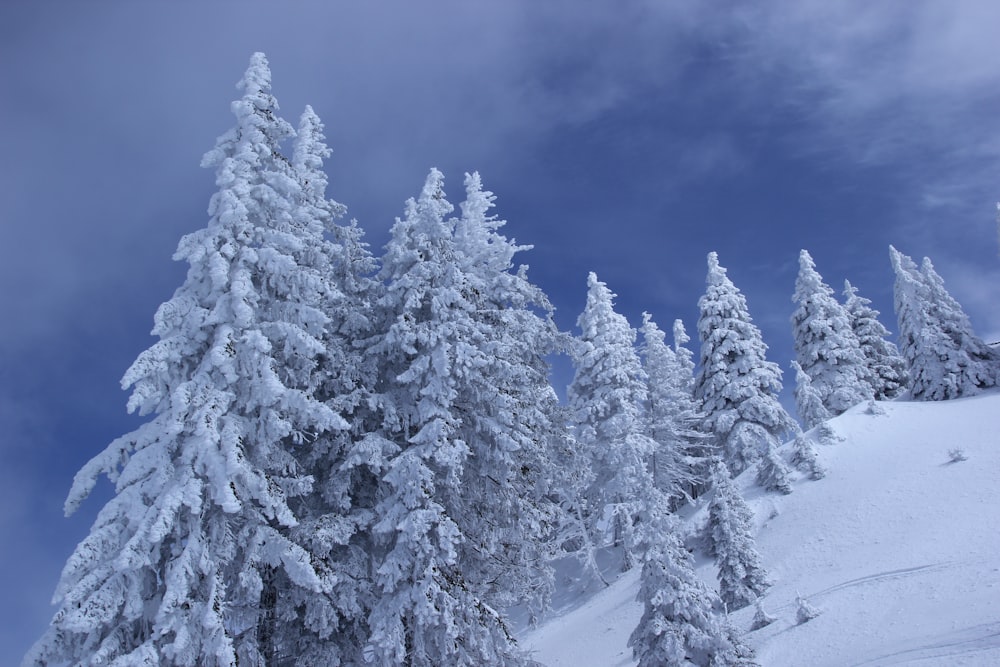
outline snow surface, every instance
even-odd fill
[[[792,495],[767,494],[752,486],[753,469],[737,480],[756,516],[757,544],[774,585],[763,599],[764,609],[778,620],[746,636],[763,667],[917,665],[921,667],[1000,665],[1000,393],[943,402],[882,402],[886,415],[870,415],[863,403],[829,422],[843,441],[816,448],[828,471],[826,478],[813,482],[800,475]],[[550,667],[610,667],[635,665],[626,641],[641,616],[637,568],[594,595],[520,636],[521,642],[539,662]],[[796,598],[800,593],[821,615],[800,626],[796,621]],[[750,627],[754,605],[730,615],[732,623],[743,632]],[[699,559],[699,574],[715,585],[715,564],[703,557]],[[704,521],[708,501],[704,497],[688,519],[690,526]],[[951,462],[950,450],[962,449],[968,460]]]

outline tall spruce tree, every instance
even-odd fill
[[[849,314],[834,298],[832,289],[823,282],[808,251],[801,250],[799,260],[799,271],[792,300],[798,305],[791,318],[793,331],[796,359],[822,398],[824,406],[834,415],[840,414],[853,405],[869,398],[872,394],[871,372],[853,329]]]
[[[552,582],[547,563],[551,558],[552,534],[559,515],[554,500],[552,447],[565,428],[558,397],[551,384],[547,356],[566,347],[567,338],[558,332],[552,317],[552,307],[542,290],[528,281],[526,265],[514,266],[515,254],[532,249],[498,233],[506,223],[493,215],[495,195],[483,188],[479,173],[465,174],[465,196],[455,228],[456,255],[463,278],[463,291],[470,304],[479,342],[475,356],[466,362],[470,368],[459,401],[461,423],[460,434],[470,446],[470,457],[465,466],[460,501],[453,509],[464,531],[476,539],[465,543],[460,556],[468,580],[475,582],[477,594],[497,609],[523,603],[532,612],[544,608]]]
[[[905,389],[907,381],[906,364],[895,345],[887,339],[889,332],[878,319],[879,312],[870,306],[871,300],[858,295],[858,290],[846,279],[844,285],[844,307],[850,318],[852,329],[858,339],[861,351],[867,361],[867,365],[871,373],[869,378],[875,400],[883,400],[895,397]]]
[[[643,410],[647,400],[646,377],[634,346],[636,334],[625,318],[614,310],[613,293],[592,272],[588,278],[588,294],[585,308],[577,320],[581,333],[575,360],[576,372],[567,392],[569,406],[573,415],[577,441],[590,460],[593,475],[589,485],[581,491],[580,503],[587,513],[586,527],[595,543],[601,543],[606,536],[621,550],[624,570],[630,568],[639,539],[633,531],[644,511],[661,511],[664,503],[647,465],[657,449],[657,443],[647,435]],[[602,535],[601,524],[609,525],[610,535]]]
[[[717,253],[708,254],[707,292],[699,299],[700,315],[697,328],[701,342],[700,366],[695,382],[695,396],[701,403],[707,429],[713,434],[718,452],[735,476],[760,459],[770,446],[776,445],[787,435],[794,432],[796,424],[776,399],[781,389],[781,371],[777,365],[766,360],[766,347],[759,330],[752,322],[744,296],[734,285],[718,262]]]
[[[546,434],[556,429],[549,421],[557,406],[544,359],[557,340],[545,296],[527,281],[524,271],[509,273],[512,255],[522,249],[496,233],[502,223],[487,214],[494,200],[474,175],[467,178],[467,197],[460,220],[448,216],[454,209],[445,197],[442,173],[432,170],[418,199],[408,201],[405,216],[394,225],[380,274],[387,287],[379,305],[385,322],[371,348],[382,369],[377,400],[383,415],[382,434],[394,446],[375,511],[376,602],[370,617],[372,633],[365,657],[377,664],[435,665],[448,664],[520,664],[523,660],[497,608],[515,602],[528,602],[547,588],[548,573],[543,564],[544,541],[550,531],[551,509],[547,505]]]
[[[647,379],[648,402],[646,412],[649,436],[656,442],[656,448],[650,460],[650,471],[657,488],[665,494],[674,506],[687,497],[698,481],[697,477],[700,449],[706,438],[698,429],[703,417],[698,411],[698,405],[693,396],[693,375],[689,357],[682,356],[687,350],[682,347],[687,338],[679,319],[675,324],[675,349],[665,344],[665,336],[648,313],[643,313],[642,338],[640,352]]]
[[[895,273],[895,307],[899,323],[901,352],[908,365],[911,397],[918,400],[946,400],[976,393],[984,388],[995,386],[998,380],[1000,365],[997,354],[976,336],[967,317],[959,304],[949,295],[928,258],[919,269],[911,259],[890,246],[890,256]]]
[[[204,158],[203,165],[215,169],[218,192],[211,198],[208,227],[183,237],[174,258],[190,265],[185,282],[156,313],[153,333],[160,340],[138,357],[122,380],[132,391],[127,407],[153,419],[113,442],[77,474],[65,508],[73,512],[103,473],[114,483],[116,492],[67,563],[55,596],[60,608],[50,627],[25,659],[25,664],[261,665],[274,663],[276,580],[316,593],[323,587],[306,551],[288,537],[298,520],[291,504],[310,490],[312,481],[292,454],[322,434],[346,428],[347,423],[315,395],[322,378],[319,366],[328,319],[323,304],[335,291],[324,274],[331,250],[323,237],[322,224],[298,214],[304,191],[279,146],[294,130],[278,116],[267,60],[258,52],[238,85],[242,95],[232,106],[237,123]]]
[[[362,233],[353,220],[347,225],[338,224],[347,207],[326,198],[327,178],[322,169],[324,158],[329,156],[320,119],[309,106],[300,119],[291,162],[303,190],[299,209],[302,220],[323,223],[334,252],[325,273],[338,290],[329,292],[325,307],[330,319],[323,341],[323,353],[319,360],[322,380],[316,394],[350,422],[350,428],[317,435],[310,446],[295,451],[300,464],[315,479],[311,493],[296,499],[295,508],[300,520],[290,536],[307,551],[322,584],[320,593],[278,583],[276,642],[281,658],[272,664],[327,665],[360,664],[368,635],[368,614],[375,601],[369,558],[374,549],[370,535],[378,480],[384,469],[389,444],[372,435],[374,416],[369,406],[376,385],[376,369],[362,353],[357,343],[373,335],[370,312],[381,286],[372,278],[377,265],[362,240]]]

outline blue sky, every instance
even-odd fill
[[[74,472],[115,437],[136,427],[117,382],[128,365],[148,344],[153,312],[182,281],[185,267],[170,261],[179,236],[205,225],[214,176],[197,164],[233,121],[228,107],[252,51],[267,52],[282,112],[294,123],[307,102],[324,118],[331,147],[329,195],[346,204],[379,251],[393,220],[433,166],[444,171],[453,203],[459,203],[463,171],[479,170],[508,222],[506,233],[536,248],[520,258],[554,301],[560,326],[570,329],[584,303],[587,271],[594,271],[618,294],[617,307],[636,326],[647,309],[665,330],[679,316],[693,333],[708,251],[718,251],[782,368],[791,360],[790,302],[799,248],[809,248],[823,277],[838,290],[847,277],[882,310],[884,323],[894,330],[888,244],[918,258],[928,254],[985,339],[1000,339],[1000,267],[995,203],[1000,195],[1000,5],[990,0],[939,2],[933,0],[743,3],[513,1],[477,2],[220,2],[9,2],[0,4],[0,313],[0,586],[9,599],[0,609],[0,655],[20,656],[49,620],[51,594],[63,563],[108,495],[105,487],[68,521],[60,510]]]

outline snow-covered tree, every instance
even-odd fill
[[[709,535],[710,553],[715,558],[720,586],[718,593],[730,612],[745,607],[765,592],[770,585],[756,549],[753,533],[753,514],[734,484],[724,463],[717,458],[712,467],[714,495],[709,507]]]
[[[871,372],[853,329],[850,316],[834,297],[832,289],[824,283],[809,253],[802,249],[799,259],[799,271],[792,300],[798,305],[791,318],[796,356],[797,361],[821,396],[825,407],[834,415],[840,414],[853,405],[872,396]]]
[[[867,361],[874,398],[878,400],[893,398],[905,389],[907,381],[906,363],[893,343],[886,339],[890,332],[878,319],[879,312],[870,306],[871,301],[858,295],[857,289],[846,279],[844,285],[844,307],[850,317],[852,329],[857,337],[861,350]]]
[[[896,276],[895,289],[895,307],[899,323],[900,350],[908,365],[911,397],[918,400],[945,400],[976,393],[981,389],[994,386],[997,382],[1000,365],[997,354],[975,335],[968,319],[961,307],[946,291],[943,281],[926,258],[919,269],[911,259],[890,246],[890,256]]]
[[[774,621],[778,619],[770,614],[764,609],[762,599],[758,598],[755,603],[755,613],[751,623],[750,630],[753,631],[760,629],[774,622]]]
[[[442,173],[432,169],[418,198],[407,203],[405,217],[394,224],[380,274],[387,287],[379,305],[385,323],[371,348],[382,369],[379,398],[383,437],[394,445],[375,512],[377,602],[371,613],[372,634],[365,656],[377,664],[437,665],[448,664],[517,664],[523,661],[497,608],[531,598],[547,587],[543,541],[550,531],[550,508],[546,505],[547,435],[556,429],[550,420],[557,404],[544,358],[557,341],[545,296],[527,281],[524,271],[508,272],[518,247],[496,232],[502,223],[487,214],[494,200],[474,175],[467,178],[467,197],[460,219],[447,216],[454,210],[444,195]]]
[[[797,425],[776,399],[781,389],[781,371],[777,365],[766,360],[766,347],[759,330],[752,322],[744,296],[734,285],[718,262],[717,253],[708,254],[707,292],[699,299],[700,315],[697,328],[701,342],[700,367],[695,382],[695,397],[700,401],[706,427],[714,436],[720,454],[734,475],[739,473],[758,460],[768,448],[768,442],[778,444],[784,436],[793,432]]]
[[[768,441],[766,449],[757,465],[756,478],[756,483],[767,491],[774,491],[784,494],[788,494],[792,492],[790,476],[790,470],[783,460],[777,447],[773,441]]]
[[[839,435],[829,422],[823,422],[815,427],[814,432],[817,441],[820,445],[827,446],[833,445],[839,442],[844,441],[844,437]]]
[[[302,221],[323,223],[334,252],[325,273],[338,290],[327,295],[326,310],[329,317],[320,364],[322,380],[316,394],[350,422],[350,428],[317,436],[310,446],[296,451],[301,465],[314,478],[313,492],[296,500],[295,508],[300,520],[290,536],[307,551],[323,586],[319,593],[277,583],[277,642],[283,655],[299,664],[359,664],[368,636],[368,614],[375,601],[369,562],[374,549],[371,539],[374,499],[391,445],[372,435],[374,416],[369,406],[377,378],[374,365],[359,350],[357,342],[371,337],[373,324],[370,313],[381,286],[372,278],[377,265],[362,240],[362,233],[354,221],[345,226],[338,223],[347,207],[326,198],[327,178],[322,169],[324,158],[329,156],[320,119],[310,107],[305,108],[297,130],[291,162],[303,191],[299,209]]]
[[[640,667],[678,667],[686,665],[709,666],[755,666],[753,651],[741,639],[720,613],[721,601],[695,574],[692,558],[676,535],[676,525],[667,525],[661,532],[661,538],[651,544],[645,553],[638,599],[644,606],[643,614],[628,642]]]
[[[792,449],[791,464],[803,472],[807,473],[812,480],[822,479],[825,475],[826,471],[819,459],[812,439],[803,432],[799,432],[793,440]]]
[[[655,484],[675,504],[688,495],[698,481],[696,469],[700,462],[699,453],[707,435],[697,430],[703,417],[698,411],[698,405],[693,396],[693,364],[690,360],[690,353],[682,346],[688,339],[680,321],[676,320],[674,329],[675,347],[671,348],[665,342],[665,336],[648,313],[643,313],[642,338],[640,352],[647,379],[648,401],[646,413],[649,434],[657,445],[650,462],[651,471]]]
[[[596,542],[604,531],[601,526],[607,523],[614,544],[622,549],[624,568],[630,567],[637,540],[632,531],[641,514],[648,509],[659,511],[660,496],[647,465],[657,450],[657,443],[648,435],[642,410],[647,401],[646,378],[634,346],[636,334],[623,316],[614,311],[613,294],[592,272],[588,278],[588,294],[585,308],[577,320],[581,333],[575,358],[576,373],[566,393],[576,429],[576,440],[589,457],[593,474],[590,484],[581,491],[580,504],[587,516],[586,527]]]
[[[348,427],[346,421],[315,395],[322,378],[320,363],[328,320],[324,305],[336,292],[324,275],[332,250],[324,239],[322,223],[299,213],[304,194],[289,162],[280,155],[280,143],[295,133],[278,115],[265,56],[256,53],[238,86],[243,95],[231,105],[237,123],[204,158],[203,165],[215,169],[218,192],[211,198],[208,227],[183,237],[174,258],[189,263],[187,279],[156,313],[153,334],[160,339],[136,359],[123,378],[123,386],[132,388],[128,409],[153,418],[133,432],[114,441],[78,473],[66,503],[67,513],[76,509],[103,473],[115,484],[115,493],[66,564],[55,598],[60,608],[48,630],[24,660],[26,664],[272,665],[280,652],[275,633],[276,581],[317,594],[324,588],[305,550],[288,536],[299,521],[291,505],[310,490],[312,482],[293,454],[320,436]]]
[[[885,415],[886,411],[884,407],[879,404],[874,398],[869,400],[864,412],[869,415],[874,416],[878,416]]]
[[[460,556],[468,580],[478,583],[477,594],[497,608],[523,603],[536,610],[546,603],[552,575],[546,568],[557,514],[554,499],[552,445],[561,439],[565,424],[557,395],[551,385],[548,355],[565,347],[567,340],[556,329],[549,300],[527,277],[527,266],[514,267],[514,255],[532,247],[518,245],[498,232],[505,222],[491,213],[496,197],[483,188],[478,172],[465,175],[465,196],[455,228],[456,255],[463,276],[464,292],[471,306],[479,350],[468,361],[458,402],[461,421],[460,435],[470,445],[470,458],[465,465],[460,503],[453,508],[464,531],[475,539],[464,543]]]
[[[682,386],[692,394],[694,390],[694,376],[695,364],[693,360],[693,353],[685,347],[686,343],[690,342],[691,338],[687,333],[684,325],[682,319],[675,319],[673,325],[674,350],[679,368],[682,369],[681,375],[686,379]]]
[[[820,610],[813,606],[805,597],[800,594],[797,594],[796,601],[796,619],[799,624],[805,623],[815,618],[821,614]]]
[[[796,408],[803,425],[807,430],[828,419],[832,416],[824,405],[820,392],[813,386],[810,378],[798,362],[793,360],[790,365],[796,374],[796,386],[794,392]]]

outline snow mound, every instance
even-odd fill
[[[763,667],[918,665],[976,666],[1000,665],[1000,392],[946,402],[881,402],[885,415],[869,415],[863,403],[829,422],[841,440],[816,449],[829,474],[822,480],[797,479],[792,495],[764,494],[749,484],[752,470],[740,479],[759,526],[757,545],[774,584],[762,601],[764,610],[777,620],[751,633],[754,605],[731,615],[731,623],[746,634]],[[626,640],[641,616],[637,572],[632,572],[569,612],[523,634],[520,641],[540,663],[554,667],[609,667],[634,665]],[[819,614],[802,623],[798,620],[799,597]],[[713,562],[701,558],[700,576],[715,584]],[[698,522],[704,513],[704,504],[689,520]],[[952,455],[959,449],[966,459]]]

